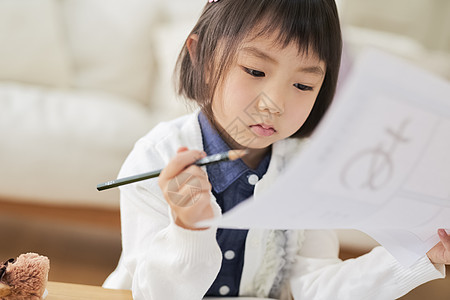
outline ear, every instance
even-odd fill
[[[191,60],[193,64],[196,64],[196,54],[198,42],[199,38],[197,34],[191,34],[188,38],[186,42],[187,49],[188,49]]]
[[[11,294],[11,288],[9,286],[2,283],[0,283],[0,298],[8,296]]]

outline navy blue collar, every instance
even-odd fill
[[[270,161],[270,151],[263,159],[255,170],[250,169],[241,159],[213,164],[207,166],[208,177],[213,189],[216,193],[220,193],[225,190],[242,175],[250,171],[258,176],[259,180],[266,173],[268,165]],[[209,155],[229,151],[230,147],[226,144],[218,132],[211,124],[203,112],[199,112],[198,119],[201,128],[204,150]]]

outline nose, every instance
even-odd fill
[[[259,95],[257,105],[258,110],[262,112],[266,111],[270,113],[271,114],[282,114],[284,111],[283,93],[278,92],[276,93],[270,93],[270,94],[263,92]]]

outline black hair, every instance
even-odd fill
[[[190,54],[186,42],[178,58],[176,69],[176,75],[178,75],[177,90],[179,94],[197,102],[208,115],[212,116],[211,103],[215,90],[234,60],[239,46],[255,29],[259,25],[260,30],[255,37],[273,33],[277,34],[277,40],[283,48],[293,42],[298,48],[299,52],[307,53],[312,50],[326,65],[326,74],[313,108],[304,124],[293,136],[300,137],[309,136],[322,118],[333,99],[336,88],[340,64],[342,48],[342,40],[339,19],[336,5],[334,0],[219,0],[221,1],[206,4],[199,19],[190,34],[196,34],[198,38],[196,50]]]

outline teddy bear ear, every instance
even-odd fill
[[[9,296],[11,293],[11,288],[9,286],[2,283],[0,283],[0,298],[3,297]]]

